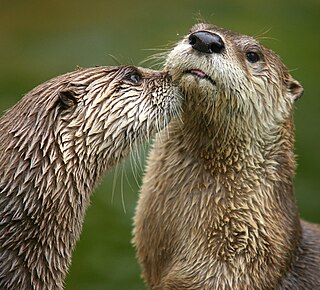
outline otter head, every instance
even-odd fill
[[[293,79],[278,57],[270,50],[264,47],[254,38],[229,31],[210,24],[197,24],[192,28],[190,33],[171,51],[166,60],[166,67],[177,81],[179,79],[180,86],[186,95],[188,100],[187,104],[192,111],[204,116],[207,122],[223,121],[226,117],[230,120],[233,116],[237,121],[244,120],[245,122],[260,121],[268,126],[285,120],[291,113],[292,103],[303,94],[303,89],[299,83]]]
[[[131,66],[101,67],[82,69],[52,79],[32,90],[1,119],[0,152],[16,152],[1,157],[0,162],[8,164],[19,164],[31,160],[31,167],[46,167],[49,163],[53,169],[61,170],[61,166],[53,166],[55,162],[63,164],[62,169],[79,175],[78,180],[84,180],[91,185],[100,177],[103,172],[119,162],[127,155],[135,143],[145,140],[154,133],[163,128],[178,111],[180,107],[180,98],[176,88],[167,72],[160,72]],[[11,176],[8,176],[8,184],[12,184]],[[1,158],[10,158],[11,161],[3,160]]]
[[[143,141],[166,126],[172,117],[176,115],[180,107],[180,99],[177,88],[172,82],[171,76],[166,72],[160,72],[132,66],[121,66],[119,67],[108,67],[95,74],[82,75],[77,79],[73,79],[64,90],[59,92],[59,99],[62,110],[61,119],[63,123],[60,130],[62,151],[66,160],[76,160],[88,158],[96,159],[84,164],[105,164],[105,171],[128,154],[130,149],[135,143]]]

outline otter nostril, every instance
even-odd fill
[[[197,40],[197,39],[193,34],[189,36],[189,44],[192,46],[196,44]]]
[[[194,49],[204,53],[222,53],[225,47],[224,43],[221,37],[217,34],[205,31],[200,31],[190,34],[189,39],[189,43]]]

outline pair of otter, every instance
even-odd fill
[[[207,24],[199,24],[168,54],[164,73],[131,67],[103,67],[79,71],[56,78],[40,86],[28,94],[0,120],[0,223],[0,289],[60,289],[71,260],[71,254],[80,233],[85,211],[94,187],[105,171],[125,157],[133,144],[165,126],[182,109],[180,116],[172,120],[164,133],[160,133],[150,155],[135,218],[134,240],[146,284],[153,289],[320,289],[320,227],[300,220],[294,199],[293,180],[295,165],[293,150],[293,103],[303,92],[301,85],[293,79],[277,56],[252,38]]]

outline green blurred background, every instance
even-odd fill
[[[200,13],[205,19],[216,24],[242,33],[260,37],[262,42],[279,54],[292,73],[304,86],[305,94],[297,104],[295,115],[296,131],[296,150],[299,164],[295,181],[298,202],[302,217],[315,222],[320,222],[320,191],[319,187],[320,157],[320,104],[319,87],[320,41],[319,25],[320,19],[320,0],[299,0],[237,1],[233,0],[207,1],[186,0],[182,1],[163,0],[159,1],[124,0],[120,1],[64,1],[0,0],[0,111],[2,112],[13,104],[32,88],[52,77],[72,70],[78,65],[84,67],[99,65],[116,65],[109,54],[114,56],[122,63],[138,64],[156,51],[150,49],[162,49],[166,44],[173,43],[182,37],[196,21]],[[139,275],[139,269],[131,243],[132,219],[142,176],[146,146],[130,160],[118,167],[117,171],[108,173],[103,182],[92,197],[92,204],[87,213],[82,235],[73,257],[73,262],[66,283],[66,290],[97,289],[145,289]]]

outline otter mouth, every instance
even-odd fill
[[[204,72],[202,70],[198,69],[190,69],[192,70],[188,70],[184,73],[186,74],[190,74],[199,79],[201,79],[209,81],[212,85],[216,85],[216,82],[209,76]]]

